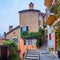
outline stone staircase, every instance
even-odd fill
[[[28,50],[27,52],[24,60],[40,60],[40,56],[38,52],[36,51],[38,50]]]

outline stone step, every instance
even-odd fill
[[[38,53],[29,53],[29,55],[38,55]]]
[[[28,52],[37,52],[37,50],[28,50]]]
[[[26,54],[39,54],[36,52],[29,52]]]
[[[29,53],[33,53],[37,54],[39,52],[26,52]]]
[[[32,51],[33,52],[37,52],[37,50],[28,50],[28,52]]]
[[[27,60],[39,60],[37,59],[24,59]]]
[[[39,53],[35,50],[28,50],[27,54],[26,55],[25,60],[39,60]]]
[[[34,57],[32,56],[36,57],[40,55],[36,54],[38,55],[27,54],[27,56],[31,56]]]
[[[26,57],[26,59],[35,59],[39,60],[39,57],[33,57],[29,56],[31,57]]]

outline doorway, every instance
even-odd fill
[[[6,46],[2,46],[1,49],[1,60],[7,60],[7,47]]]

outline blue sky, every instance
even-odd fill
[[[45,9],[46,7],[44,5],[44,0],[0,0],[0,34],[3,34],[4,32],[8,32],[8,29],[9,25],[13,25],[15,27],[19,25],[19,15],[18,11],[24,10],[29,8],[28,4],[31,2],[35,3],[34,4],[34,8],[40,10],[40,11],[45,13]]]

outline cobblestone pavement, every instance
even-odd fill
[[[55,54],[50,54],[47,50],[38,50],[38,51],[40,54],[40,60],[56,60],[60,60],[60,59],[57,59],[59,58],[54,55]]]

